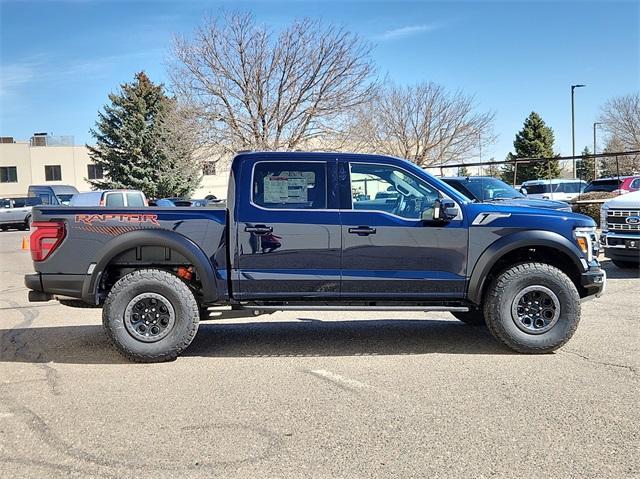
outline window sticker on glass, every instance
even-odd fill
[[[278,176],[266,176],[264,179],[264,201],[268,203],[303,203],[308,201],[308,190],[307,179],[303,177],[295,177],[280,175]]]

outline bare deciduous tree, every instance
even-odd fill
[[[194,38],[176,38],[173,47],[174,59],[170,66],[170,73],[175,92],[197,117],[199,124],[207,126],[209,143],[226,153],[244,149],[285,150],[303,148],[314,149],[314,143],[321,141],[349,110],[369,100],[375,88],[372,78],[374,67],[370,57],[370,46],[356,35],[339,28],[308,20],[296,21],[277,34],[265,26],[258,25],[251,14],[230,13],[220,18],[210,18],[195,33]]]
[[[632,175],[640,173],[640,155],[615,155],[615,153],[626,151],[633,151],[638,148],[633,149],[626,146],[617,136],[611,136],[608,139],[603,153],[611,153],[612,155],[600,159],[600,176]]]
[[[613,139],[626,150],[640,150],[640,93],[634,93],[614,98],[608,101],[602,108],[599,120],[612,139]]]
[[[473,97],[464,95],[460,92],[450,94],[441,86],[430,82],[404,87],[390,85],[380,89],[374,99],[367,104],[359,107],[349,134],[349,141],[355,150],[379,152],[406,158],[422,166],[454,160],[459,161],[477,155],[480,148],[487,146],[496,140],[492,131],[493,113],[476,113]]]
[[[217,158],[207,145],[206,139],[202,134],[207,131],[198,123],[198,119],[186,106],[182,105],[174,98],[166,99],[166,104],[157,117],[155,124],[156,134],[155,143],[159,156],[157,187],[159,196],[181,196],[190,195],[200,182],[202,175],[202,166],[204,161]]]

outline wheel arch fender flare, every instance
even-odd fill
[[[84,301],[97,304],[98,299],[97,295],[100,278],[108,265],[116,256],[126,251],[143,246],[160,246],[169,248],[181,254],[191,262],[198,272],[202,286],[202,298],[204,302],[214,301],[218,299],[215,275],[215,269],[210,260],[198,245],[190,239],[176,232],[167,230],[148,229],[129,232],[117,237],[105,244],[96,256],[97,260],[91,274],[84,282],[82,295]]]
[[[540,230],[528,230],[509,234],[497,240],[486,248],[480,256],[474,267],[469,280],[467,294],[469,301],[479,305],[482,301],[482,294],[485,288],[487,277],[494,265],[505,255],[518,249],[529,247],[549,247],[557,250],[571,259],[576,268],[583,272],[584,267],[581,261],[581,252],[576,245],[566,238],[555,232]]]

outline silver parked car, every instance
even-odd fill
[[[10,228],[15,228],[25,230],[30,229],[32,206],[42,203],[39,198],[30,198],[22,197],[20,198],[8,198],[0,199],[0,229],[4,231]]]

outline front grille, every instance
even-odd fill
[[[636,232],[640,233],[640,222],[632,224],[626,222],[628,217],[636,217],[640,218],[640,210],[609,210],[607,216],[607,221],[608,229],[612,231],[622,231],[636,233]]]

